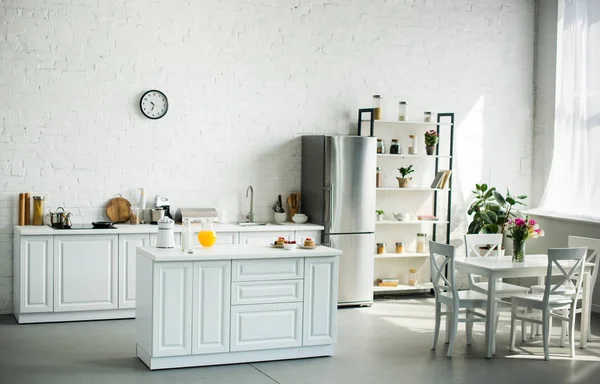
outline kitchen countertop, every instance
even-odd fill
[[[342,251],[324,246],[317,246],[313,249],[307,249],[297,248],[293,250],[288,250],[259,245],[232,245],[218,244],[210,248],[194,247],[194,254],[186,254],[178,247],[174,248],[164,249],[153,247],[137,247],[138,254],[154,261],[192,261],[223,260],[240,260],[274,258],[324,257],[327,256],[338,256],[342,255]]]
[[[72,235],[95,234],[126,234],[149,233],[156,233],[158,229],[158,225],[144,224],[135,225],[127,224],[115,224],[116,229],[90,229],[56,230],[47,225],[41,226],[15,226],[15,232],[23,236],[38,235]],[[265,232],[288,231],[320,231],[324,229],[324,226],[309,223],[299,224],[288,222],[290,223],[261,225],[255,226],[242,226],[232,223],[215,223],[214,228],[217,233],[235,232]],[[192,224],[192,230],[197,233],[200,230],[201,224]],[[176,224],[174,228],[174,232],[182,232],[182,224]]]

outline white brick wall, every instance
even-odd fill
[[[0,7],[0,260],[0,313],[12,312],[12,227],[16,222],[18,192],[46,195],[47,207],[63,206],[84,216],[86,223],[102,217],[105,203],[118,192],[129,198],[140,185],[146,187],[150,198],[159,193],[171,197],[174,206],[214,206],[227,209],[230,218],[239,218],[248,207],[244,195],[247,184],[255,186],[256,220],[268,220],[275,196],[300,188],[300,135],[310,133],[337,134],[355,133],[356,108],[370,106],[372,93],[384,94],[386,116],[393,117],[397,100],[409,101],[409,115],[420,116],[424,110],[455,112],[457,117],[455,200],[456,238],[466,223],[462,215],[473,182],[486,179],[526,194],[530,191],[534,0],[407,0],[403,1],[323,0],[223,0],[150,2],[146,1],[109,1],[2,0]],[[140,114],[138,104],[142,92],[154,88],[165,91],[171,106],[165,118],[152,122]]]

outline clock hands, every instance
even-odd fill
[[[155,104],[154,103],[150,101],[150,102],[152,105],[152,109],[150,110],[153,110],[155,106]]]

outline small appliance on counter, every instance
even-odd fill
[[[168,198],[160,195],[156,195],[154,201],[154,206],[151,210],[151,224],[157,224],[162,217],[167,217],[173,220],[170,211],[170,202]]]
[[[189,219],[191,223],[200,222],[205,219],[210,219],[213,221],[218,221],[218,211],[214,208],[180,208],[176,210],[175,219],[175,223],[183,223],[187,219]]]
[[[158,225],[157,246],[159,248],[172,248],[175,246],[174,235],[174,221],[168,217],[164,217],[158,221]]]

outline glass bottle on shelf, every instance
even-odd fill
[[[385,148],[384,144],[383,139],[377,139],[377,153],[380,154],[385,154]]]
[[[215,244],[216,240],[216,233],[214,229],[212,221],[204,220],[201,225],[201,228],[198,234],[198,239],[200,244],[204,247],[211,247]]]
[[[398,120],[401,121],[406,121],[407,113],[407,103],[404,101],[400,101],[399,104],[399,111]]]
[[[400,153],[398,139],[392,139],[392,142],[390,148],[390,154],[398,154]]]
[[[419,253],[426,253],[427,245],[427,234],[425,233],[417,233],[417,237],[416,252]]]
[[[416,136],[414,135],[409,135],[409,139],[408,154],[413,155],[417,155],[418,151],[417,149]]]
[[[404,253],[404,243],[402,242],[396,242],[395,253],[400,254]]]
[[[433,116],[432,112],[430,112],[426,111],[425,113],[424,111],[424,122],[432,122],[433,120]]]
[[[376,170],[376,187],[378,188],[382,186],[382,167],[377,167]]]
[[[417,269],[411,268],[409,270],[408,281],[408,285],[413,286],[417,285]]]
[[[374,117],[372,117],[376,120],[381,120],[382,110],[382,96],[380,95],[373,95],[373,99]]]

